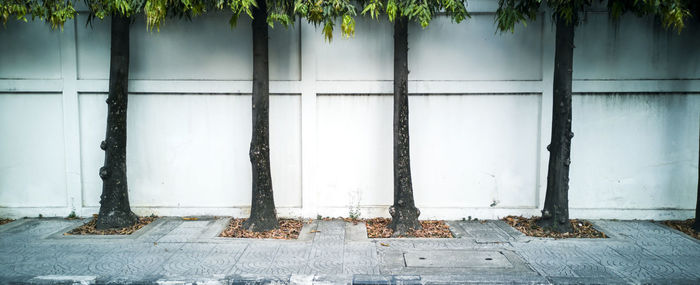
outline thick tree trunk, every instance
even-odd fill
[[[106,139],[102,142],[100,147],[105,151],[105,159],[104,166],[100,169],[99,174],[103,181],[103,188],[101,197],[99,214],[96,223],[96,228],[100,229],[113,228],[121,228],[131,226],[137,222],[137,217],[131,210],[129,206],[126,160],[127,123],[128,85],[129,59],[129,30],[130,18],[113,15],[111,23],[111,51],[109,89],[109,94],[107,99],[108,109]]]
[[[252,25],[253,45],[253,66],[252,111],[252,136],[249,155],[252,166],[252,200],[250,217],[245,222],[244,227],[252,231],[265,231],[278,228],[278,224],[273,195],[269,154],[269,73],[268,50],[268,28],[265,1],[260,1],[258,8],[254,8]]]
[[[553,114],[551,144],[547,147],[550,152],[546,195],[544,207],[539,225],[557,232],[570,232],[572,227],[569,221],[568,195],[571,141],[573,134],[571,130],[572,110],[572,76],[574,41],[574,25],[557,16],[556,23],[556,35],[553,101]]]
[[[695,220],[694,222],[693,227],[696,232],[700,232],[700,159],[699,157],[698,177],[698,183],[696,207]],[[699,154],[700,152],[700,137],[699,139]]]
[[[394,112],[393,123],[394,177],[394,202],[390,209],[392,221],[389,227],[394,230],[393,236],[405,234],[409,229],[420,229],[421,225],[418,219],[420,212],[415,206],[413,194],[410,164],[409,129],[408,91],[407,87],[408,75],[408,45],[407,40],[408,18],[399,16],[396,20],[394,26]]]

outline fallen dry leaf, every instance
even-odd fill
[[[389,247],[389,244],[385,243],[380,243],[380,245],[387,247]]]
[[[125,228],[117,229],[113,229],[99,230],[95,228],[97,217],[97,215],[93,215],[94,218],[89,222],[71,230],[63,235],[129,235],[140,229],[146,225],[154,221],[159,217],[156,216],[140,217],[135,225]]]
[[[304,223],[300,220],[288,219],[279,219],[279,228],[274,230],[262,232],[253,232],[243,228],[243,224],[246,219],[232,219],[230,223],[224,231],[218,236],[222,237],[243,238],[258,238],[281,239],[297,239]]]
[[[573,232],[567,233],[560,233],[546,230],[538,226],[537,221],[541,218],[539,217],[526,218],[521,216],[508,216],[502,219],[504,221],[511,226],[522,232],[528,236],[539,237],[562,238],[607,238],[607,236],[603,233],[594,228],[590,222],[583,220],[571,219],[570,221],[573,228]]]
[[[190,221],[196,221],[199,219],[195,217],[184,217],[183,220]]]
[[[15,220],[13,219],[8,219],[10,218],[4,219],[6,218],[0,218],[0,225],[3,225],[11,222]]]
[[[356,218],[339,218],[341,219],[345,221],[346,222],[350,222],[354,224],[352,225],[356,225],[361,221],[363,220]]]
[[[311,230],[310,233],[318,233],[322,231],[315,230]]]
[[[422,229],[408,232],[405,236],[399,236],[399,238],[404,237],[427,238],[453,238],[452,234],[444,221],[438,221],[431,220],[427,221],[420,221],[423,228]],[[392,237],[393,231],[388,226],[392,219],[384,218],[374,218],[372,219],[365,220],[368,236],[370,238],[388,238]]]

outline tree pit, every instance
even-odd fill
[[[449,227],[444,221],[432,220],[419,221],[424,229],[408,231],[405,235],[396,236],[396,238],[452,238],[454,237],[449,229]],[[364,220],[367,231],[367,236],[370,238],[392,238],[393,230],[387,227],[392,220],[388,218],[375,218]]]
[[[535,217],[527,218],[520,216],[508,216],[501,219],[511,226],[528,236],[535,237],[545,237],[558,239],[571,238],[609,238],[605,233],[601,232],[594,228],[592,223],[584,220],[572,219],[570,220],[573,230],[572,232],[561,233],[547,230],[537,225],[537,221],[539,221],[541,217]]]
[[[93,215],[93,217],[91,221],[71,230],[63,235],[130,235],[147,225],[154,221],[158,218],[157,216],[139,217],[137,223],[132,226],[123,228],[109,229],[100,230],[96,228],[97,215]]]
[[[247,219],[243,218],[240,219],[232,219],[228,226],[221,233],[218,237],[237,238],[246,238],[269,239],[284,239],[286,240],[297,239],[303,226],[303,221],[292,219],[279,219],[279,228],[267,231],[259,232],[249,231],[242,226]]]

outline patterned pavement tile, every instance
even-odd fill
[[[311,259],[308,264],[308,265],[305,269],[305,274],[343,274],[343,264],[342,259],[337,259],[331,258],[329,259]]]

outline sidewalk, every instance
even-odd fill
[[[148,283],[171,284],[189,283],[228,284],[390,284],[477,283],[580,284],[651,283],[676,284],[700,284],[700,242],[661,225],[646,221],[592,221],[597,228],[605,232],[611,238],[590,240],[580,239],[555,240],[526,237],[501,221],[476,222],[462,221],[448,222],[458,239],[367,239],[364,224],[355,225],[341,221],[316,221],[305,226],[298,240],[290,241],[219,238],[218,233],[229,223],[227,218],[205,218],[195,221],[186,221],[176,218],[161,218],[130,236],[65,236],[61,234],[87,220],[22,219],[0,227],[0,283]]]

